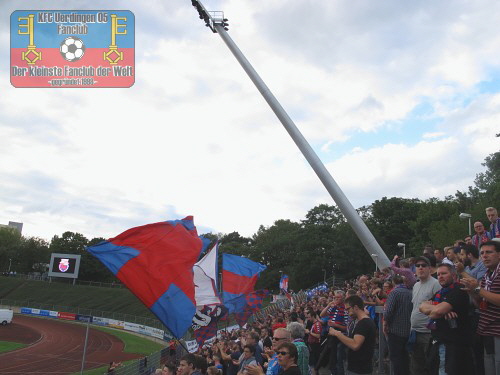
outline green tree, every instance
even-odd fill
[[[5,272],[9,270],[9,265],[11,271],[16,269],[18,262],[20,258],[20,250],[22,246],[22,238],[21,233],[16,230],[12,228],[5,228],[1,227],[0,230],[0,271]]]

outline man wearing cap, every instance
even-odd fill
[[[413,307],[410,320],[411,322],[411,329],[415,332],[416,336],[412,352],[410,355],[410,371],[412,375],[430,375],[429,371],[425,366],[426,360],[426,349],[431,337],[430,330],[426,327],[429,320],[428,316],[419,311],[419,307],[422,302],[429,300],[441,289],[439,282],[435,278],[431,277],[430,261],[425,257],[417,257],[414,262],[416,269],[416,274],[418,281],[414,286],[412,292],[412,299]]]

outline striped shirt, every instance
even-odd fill
[[[338,324],[347,327],[347,326],[349,319],[349,315],[346,313],[344,304],[340,304],[330,307],[327,311],[328,317],[331,322]]]
[[[488,336],[493,336],[500,337],[500,306],[497,306],[491,303],[487,302],[487,306],[486,309],[480,309],[479,322],[477,332],[479,335]],[[491,277],[494,272],[488,271],[485,275],[481,281],[481,288],[487,289],[491,292],[496,294],[500,294],[500,272],[496,272],[496,276],[492,281],[491,285],[488,289],[486,286],[487,277]]]
[[[410,319],[412,311],[412,291],[402,284],[400,284],[392,290],[387,299],[384,310],[384,319],[388,327],[388,332],[401,337],[409,337],[411,325]]]
[[[490,235],[492,239],[495,238],[500,238],[500,216],[495,222],[490,224]]]

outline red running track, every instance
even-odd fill
[[[53,319],[32,317],[21,315],[15,315],[12,323],[5,326],[0,326],[0,341],[12,341],[26,344],[30,346],[14,351],[0,354],[0,375],[15,375],[38,374],[43,375],[70,374],[80,371],[84,347],[86,328],[85,324],[70,323]],[[90,369],[107,365],[112,361],[123,361],[143,357],[139,354],[123,353],[124,346],[123,342],[114,336],[90,327],[89,333],[85,364],[85,369]]]

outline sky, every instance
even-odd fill
[[[269,226],[279,219],[302,220],[309,209],[321,203],[334,203],[286,131],[219,36],[206,28],[189,0],[99,1],[43,1],[23,1],[1,0],[0,13],[0,223],[24,222],[23,235],[49,239],[66,231],[79,232],[88,237],[112,237],[133,226],[193,215],[199,232],[254,234],[260,225]],[[325,1],[291,0],[207,0],[202,2],[208,10],[222,10],[229,21],[229,34],[304,135],[354,207],[366,206],[383,197],[441,198],[472,186],[476,174],[483,171],[484,157],[499,150],[500,114],[500,1],[466,1],[337,0]],[[10,83],[10,13],[19,10],[61,9],[72,10],[106,9],[129,10],[135,14],[135,84],[131,88],[67,89],[15,88]]]

